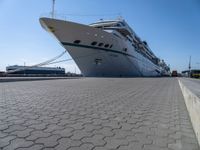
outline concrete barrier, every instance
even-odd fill
[[[187,87],[179,78],[179,84],[181,88],[185,101],[186,106],[192,123],[194,131],[196,135],[199,145],[200,145],[200,98],[195,94],[188,88]]]

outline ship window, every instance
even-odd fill
[[[126,52],[127,50],[127,48],[122,49]]]
[[[93,46],[97,44],[97,42],[95,41],[90,44],[93,45]]]
[[[115,26],[120,27],[121,25],[119,23]]]
[[[125,25],[122,21],[121,24],[122,26],[126,26]]]
[[[103,43],[99,43],[98,46],[101,46],[99,47],[103,46]]]
[[[135,48],[137,48],[137,46],[133,44],[131,45]]]
[[[78,44],[82,41],[79,40],[75,40],[74,43]]]
[[[111,43],[110,47],[111,49],[113,45]]]
[[[105,44],[105,46],[103,47],[108,48],[109,46],[109,44]]]

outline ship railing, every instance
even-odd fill
[[[79,21],[80,18],[87,17],[87,18],[90,17],[95,18],[96,21],[96,19],[98,20],[99,18],[103,18],[105,19],[106,17],[106,20],[113,20],[113,18],[119,18],[119,13],[102,14],[82,14],[66,13],[60,13],[54,12],[52,15],[52,12],[46,12],[48,13],[44,13],[39,16],[41,17],[45,17],[57,19],[66,21],[69,20],[74,20],[76,17]]]
[[[56,19],[62,20],[66,21],[68,19],[69,21],[70,17],[70,14],[66,14],[54,13],[55,14],[49,13],[44,13],[40,15],[40,18],[44,17]]]
[[[51,18],[61,20],[67,21],[68,20],[74,20],[72,19],[77,18],[88,17],[86,16],[90,17],[89,16],[91,17],[91,15],[87,15],[77,14],[68,14],[56,13],[52,14],[51,12],[49,13],[44,13],[40,15],[40,18],[43,17]]]

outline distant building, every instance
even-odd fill
[[[185,77],[186,76],[193,78],[200,78],[200,69],[193,69],[189,71],[189,70],[182,71],[182,73]]]
[[[67,71],[66,76],[71,77],[82,77],[84,75],[80,74],[79,74],[68,72]]]
[[[12,74],[34,74],[49,75],[64,75],[65,73],[65,69],[60,67],[38,67],[22,66],[15,65],[13,66],[7,66],[6,69],[7,73]]]
[[[0,71],[0,77],[4,76],[5,74],[5,72],[4,71]]]

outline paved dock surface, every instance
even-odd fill
[[[56,149],[57,150],[197,150],[199,149],[192,127],[184,101],[178,82],[177,78],[83,78],[71,80],[55,80],[0,83],[0,149],[5,150],[37,150],[41,149],[50,150]]]

